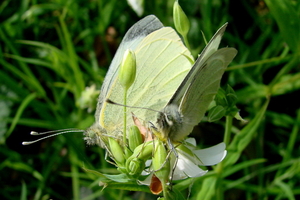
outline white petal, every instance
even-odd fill
[[[222,143],[218,144],[209,148],[198,150],[193,151],[198,158],[200,159],[201,163],[199,163],[199,165],[210,166],[210,165],[214,165],[222,161],[225,157],[227,153],[226,149],[225,151],[226,146],[225,143]]]
[[[144,0],[127,0],[128,3],[137,14],[139,16],[141,16],[142,15],[144,11],[144,6],[143,8],[144,4]]]
[[[143,176],[149,175],[151,173],[147,170],[148,171],[144,170],[143,170],[141,174]]]
[[[172,178],[171,176],[172,180],[180,180],[188,178],[188,176],[184,173],[185,172],[181,170],[177,167],[176,166],[174,173]]]
[[[184,141],[191,144],[194,146],[196,146],[196,142],[195,138],[188,138]]]
[[[142,185],[148,185],[149,186],[150,185],[153,173],[152,173],[148,176],[147,177],[144,181],[143,179],[143,181],[139,180],[137,182]]]
[[[182,173],[186,174],[189,177],[196,177],[203,176],[208,171],[205,171],[200,168],[196,165],[190,160],[180,154],[179,155],[178,162],[176,168],[181,172],[177,172],[181,177],[183,177]],[[174,170],[176,171],[176,169]]]
[[[147,160],[145,163],[145,168],[142,172],[141,175],[145,176],[150,174],[152,171],[150,168],[152,161],[153,160]]]
[[[153,160],[148,159],[150,160],[148,160],[145,162],[145,166],[148,167],[151,165],[152,161]]]

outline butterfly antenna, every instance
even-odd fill
[[[52,133],[57,133],[58,131],[62,132],[67,131],[74,131],[72,130],[77,131],[79,130],[75,128],[69,128],[67,129],[55,130],[51,131],[41,132],[31,131],[30,135],[42,135]]]
[[[49,135],[33,141],[26,141],[22,142],[22,145],[29,145],[40,141],[48,138],[63,134],[71,132],[82,132],[80,133],[84,132],[84,130],[74,129],[61,129],[63,130],[49,131],[40,133],[35,131],[31,131],[30,135],[42,135],[52,133],[54,134],[50,135]]]
[[[143,109],[152,111],[156,112],[161,113],[163,112],[152,109],[143,107],[130,106],[122,104],[117,103],[109,99],[106,99],[106,102],[110,104],[121,106],[132,108]]]

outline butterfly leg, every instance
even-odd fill
[[[170,149],[169,156],[170,156],[173,151],[175,157],[175,161],[172,168],[170,176],[170,182],[171,183],[173,178],[174,174],[178,161],[178,157],[179,157],[177,152],[173,144],[170,139],[169,137],[168,140],[168,144]],[[171,190],[172,188],[172,184],[171,184],[170,185]]]

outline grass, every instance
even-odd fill
[[[85,172],[82,167],[112,174],[117,172],[115,167],[104,161],[105,154],[102,148],[86,146],[80,133],[67,134],[53,138],[28,146],[22,146],[21,142],[37,139],[29,135],[30,131],[44,131],[71,128],[87,129],[93,122],[96,97],[86,104],[93,111],[89,113],[80,100],[86,87],[93,85],[100,88],[109,64],[122,37],[131,25],[139,19],[125,1],[98,1],[26,0],[18,1],[8,0],[0,3],[1,24],[0,29],[0,111],[0,147],[1,199],[118,199],[157,199],[148,193],[119,190],[120,185],[105,189],[99,186],[99,176]],[[240,52],[229,67],[222,85],[229,84],[235,91],[238,98],[237,106],[240,110],[241,116],[249,122],[244,124],[234,119],[225,118],[215,123],[202,123],[194,136],[205,145],[215,144],[223,140],[225,126],[232,134],[226,137],[228,154],[225,160],[206,175],[192,180],[188,179],[176,184],[176,189],[181,190],[191,199],[249,199],[296,199],[300,197],[299,180],[300,164],[299,133],[300,119],[299,98],[300,78],[299,65],[300,39],[299,2],[286,0],[244,1],[207,1],[183,0],[179,2],[191,21],[191,30],[188,36],[193,54],[197,55],[204,46],[201,30],[208,39],[224,22],[229,21],[221,46],[233,46]],[[172,26],[172,9],[173,1],[146,1],[144,15],[155,14],[167,26]]]

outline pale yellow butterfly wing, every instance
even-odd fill
[[[199,123],[203,117],[209,105],[212,101],[220,86],[220,82],[225,70],[237,53],[236,49],[232,48],[228,48],[218,49],[219,45],[227,24],[224,24],[212,38],[208,44],[204,49],[189,72],[168,103],[168,104],[163,110],[163,114],[160,114],[158,118],[158,127],[161,133],[161,137],[165,139],[170,138],[171,141],[176,142],[183,140],[186,136],[190,134],[193,129],[193,127]]]
[[[88,144],[99,144],[103,146],[103,141],[108,136],[112,136],[118,138],[122,137],[124,122],[123,115],[124,107],[107,103],[106,98],[121,104],[124,102],[124,91],[118,80],[118,72],[123,55],[127,48],[135,52],[137,69],[136,70],[136,78],[133,84],[129,89],[127,93],[127,105],[153,109],[158,111],[164,108],[190,69],[194,61],[192,56],[182,42],[180,38],[172,28],[164,27],[158,19],[154,16],[150,15],[136,23],[126,34],[112,62],[104,81],[98,101],[97,110],[95,116],[96,120],[93,126],[88,129],[85,134],[85,139]],[[131,111],[140,119],[148,123],[148,121],[155,122],[156,120],[157,112],[144,109],[131,108],[127,108],[127,127],[134,125],[131,115]]]
[[[158,111],[165,107],[172,96],[192,66],[193,57],[183,44],[180,38],[172,28],[165,27],[150,34],[142,40],[135,50],[137,65],[136,74],[136,78],[133,84],[128,90],[127,105],[154,109]],[[99,121],[101,126],[111,133],[117,133],[123,131],[123,107],[104,102],[100,114]],[[156,120],[157,112],[151,111],[145,109],[127,108],[127,126],[129,127],[133,125],[133,121],[130,113],[133,112],[138,117],[146,122],[150,121],[155,122]],[[115,102],[122,103],[124,90],[117,79],[111,84],[111,88],[106,97]]]

